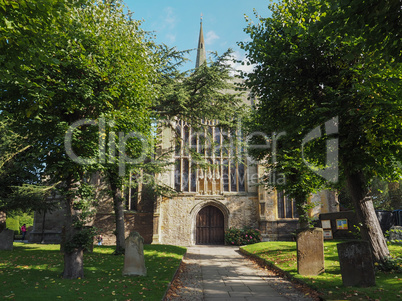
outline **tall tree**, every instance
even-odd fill
[[[156,85],[158,95],[151,104],[150,109],[152,120],[160,126],[170,126],[170,121],[178,118],[184,120],[195,129],[202,126],[200,117],[218,121],[222,127],[233,128],[237,121],[235,117],[241,118],[244,111],[244,106],[236,93],[228,94],[225,89],[235,88],[230,77],[231,68],[227,62],[230,58],[230,51],[220,56],[216,56],[215,60],[196,69],[188,71],[181,71],[180,67],[185,60],[184,56],[188,51],[179,51],[174,48],[169,48],[164,45],[154,45],[154,50],[159,60],[158,69],[159,76]],[[139,149],[132,145],[127,145],[127,150],[131,149],[133,158],[143,157],[139,160],[134,164],[130,164],[126,171],[136,170],[138,174],[147,175],[151,177],[161,172],[170,165],[166,163],[165,153],[156,155],[154,145],[158,145],[158,135],[149,131],[147,135],[142,138],[143,146],[140,153],[133,154]],[[134,185],[141,185],[144,176],[136,176],[137,182],[130,181],[118,174],[116,167],[112,170],[110,163],[105,171],[106,179],[110,182],[116,220],[116,247],[115,254],[122,254],[124,250],[124,200],[122,196],[123,186],[130,182]],[[164,187],[155,181],[149,184],[156,194],[170,194],[174,193],[168,187]],[[123,128],[130,124],[127,119],[124,123],[120,123],[116,128]],[[138,192],[138,200],[142,199],[142,192]],[[137,204],[140,208],[141,202]]]
[[[139,22],[133,21],[125,14],[123,5],[118,1],[109,2],[97,1],[58,1],[63,10],[53,10],[54,1],[44,2],[40,1],[29,4],[23,1],[17,4],[13,1],[5,9],[8,16],[12,16],[2,29],[8,38],[2,45],[2,53],[10,54],[12,60],[3,57],[0,63],[0,70],[11,75],[1,80],[1,109],[8,112],[22,125],[21,132],[29,131],[33,147],[41,150],[45,165],[45,175],[55,182],[60,182],[59,192],[64,197],[66,210],[65,227],[65,265],[63,277],[68,278],[83,277],[83,250],[92,240],[92,233],[85,228],[88,217],[87,213],[93,200],[93,190],[88,179],[92,173],[100,168],[105,161],[102,125],[104,118],[118,118],[118,111],[126,111],[125,116],[130,115],[138,126],[130,131],[141,130],[142,125],[150,123],[146,108],[154,97],[153,83],[155,76],[153,56],[149,49],[143,33],[139,28]],[[49,11],[49,15],[38,14],[38,22],[34,23],[43,25],[38,32],[38,39],[28,47],[30,40],[36,37],[25,32],[14,32],[14,24],[21,24],[20,28],[26,29],[32,20],[24,15],[24,9],[36,11]],[[127,138],[123,132],[120,144],[128,143]]]
[[[156,119],[164,119],[171,120],[177,118],[184,120],[193,126],[199,126],[203,118],[210,120],[217,119],[222,127],[235,127],[237,120],[236,116],[241,119],[245,111],[245,106],[240,97],[241,92],[235,93],[227,93],[231,90],[234,91],[237,87],[234,82],[234,78],[231,74],[232,70],[230,65],[232,52],[231,48],[221,55],[214,54],[214,60],[205,62],[197,68],[186,71],[181,71],[180,67],[185,60],[184,56],[187,51],[182,51],[162,45],[156,50],[161,62],[159,72],[161,76],[158,82],[159,97],[155,99],[152,106]]]
[[[48,186],[40,177],[43,163],[39,157],[41,152],[31,146],[30,133],[24,125],[18,123],[14,115],[3,108],[0,112],[0,130],[2,134],[0,138],[0,211],[11,212],[53,209],[52,205],[45,199],[50,192],[53,186]],[[34,2],[28,3],[24,1],[3,1],[0,5],[0,9],[3,17],[0,21],[0,45],[2,52],[0,59],[3,74],[0,80],[2,89],[1,96],[2,103],[11,95],[17,96],[11,85],[7,86],[7,82],[15,80],[25,81],[27,69],[23,68],[19,69],[13,67],[21,63],[21,54],[27,59],[30,55],[28,50],[40,46],[42,28],[48,27],[53,21],[53,17],[63,11],[63,1],[43,1],[39,4],[41,9],[34,9],[38,4]],[[37,56],[31,56],[30,59],[37,62],[44,60],[51,61],[43,54],[37,52]],[[15,51],[16,41],[20,52]]]
[[[249,62],[257,64],[254,71],[248,75],[248,84],[260,100],[254,118],[256,125],[253,129],[268,133],[286,131],[279,141],[283,147],[277,150],[278,167],[296,165],[301,178],[295,183],[313,190],[321,187],[322,181],[315,182],[316,176],[311,170],[306,173],[306,161],[309,167],[316,166],[315,172],[325,170],[329,171],[325,180],[336,182],[338,175],[334,161],[328,160],[331,156],[339,161],[339,178],[338,185],[346,185],[353,202],[358,217],[362,223],[362,237],[370,242],[375,260],[383,260],[389,253],[375,213],[369,189],[370,183],[376,176],[397,179],[402,173],[397,163],[401,161],[401,81],[396,79],[400,78],[402,69],[400,65],[376,52],[369,47],[361,47],[369,38],[365,36],[356,36],[345,27],[341,28],[348,36],[344,39],[335,38],[327,20],[338,20],[342,11],[332,10],[330,5],[324,5],[319,1],[300,2],[291,0],[286,0],[270,6],[272,18],[259,18],[258,24],[249,24],[245,31],[250,34],[252,41],[240,45],[248,51]],[[286,188],[291,189],[298,186],[290,180]],[[320,129],[319,125],[325,125],[325,135]],[[339,145],[339,153],[335,152]]]

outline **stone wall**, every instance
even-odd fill
[[[295,233],[298,228],[298,219],[280,219],[282,220],[270,221],[260,221],[260,230],[266,240],[272,240],[293,241],[295,238]]]
[[[212,196],[184,196],[172,198],[167,198],[159,202],[159,209],[155,212],[159,217],[159,224],[154,233],[154,243],[178,245],[187,246],[195,244],[196,218],[199,211],[203,208],[209,205],[215,206],[221,210],[224,216],[224,226],[225,230],[231,227],[242,228],[246,226],[258,228],[258,199],[257,195],[251,197],[247,194],[241,195],[238,194],[234,195],[226,195],[214,197]]]
[[[315,207],[310,211],[309,216],[315,219],[319,219],[319,214],[324,213],[340,212],[339,211],[339,204],[337,195],[335,191],[327,190],[322,190],[315,194],[312,194],[310,198],[310,202],[311,204],[315,204]]]
[[[152,242],[153,222],[153,213],[145,213],[125,212],[125,237],[128,237],[131,231],[137,231],[144,239],[144,244],[149,244]],[[95,218],[94,225],[98,230],[103,237],[103,245],[115,245],[116,239],[114,234],[115,226],[115,215],[106,213],[98,213]]]
[[[52,211],[44,213],[34,212],[34,222],[32,230],[29,234],[28,239],[29,243],[40,243],[42,240],[42,231],[43,233],[43,241],[46,243],[61,243],[61,236],[64,218],[64,211],[62,208],[58,208]]]

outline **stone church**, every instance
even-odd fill
[[[258,180],[264,173],[263,167],[251,162],[251,159],[242,155],[242,146],[232,141],[230,134],[222,130],[214,120],[203,120],[204,130],[195,132],[185,121],[175,120],[171,126],[161,128],[160,136],[161,142],[160,147],[161,151],[172,150],[170,160],[172,164],[163,174],[155,175],[160,183],[178,191],[171,197],[154,196],[146,187],[129,188],[124,192],[127,201],[125,214],[126,236],[134,229],[144,237],[146,243],[182,245],[186,246],[198,244],[224,244],[224,231],[230,228],[252,227],[260,230],[265,240],[289,240],[297,227],[298,221],[294,202],[281,191],[268,191],[262,186],[258,185]],[[45,235],[45,242],[59,242],[61,231],[62,211],[54,211],[45,217],[41,214],[35,214],[35,223],[29,241],[39,242],[43,231]],[[105,244],[115,244],[115,239],[113,232],[115,228],[112,201],[104,200],[98,209],[94,224],[103,235]],[[316,217],[320,213],[335,212],[339,210],[335,192],[323,191],[310,197],[310,202],[317,204],[309,214]],[[196,63],[196,68],[206,61],[206,53],[201,20]],[[200,168],[197,162],[191,155],[190,149],[197,152],[205,161],[207,168]],[[244,102],[252,105],[253,98],[244,94]],[[95,177],[95,184],[100,184],[100,179]]]

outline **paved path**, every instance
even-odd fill
[[[168,300],[188,300],[195,301],[201,300],[212,301],[229,300],[233,301],[242,300],[263,301],[312,300],[296,290],[292,287],[291,283],[259,267],[238,252],[238,247],[222,246],[197,246],[195,247],[189,247],[186,255],[184,261],[186,267],[179,276],[180,289],[175,291],[176,297],[171,296]]]

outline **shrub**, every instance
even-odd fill
[[[392,272],[394,271],[398,273],[402,273],[402,258],[389,256],[382,262],[378,263],[375,263],[375,267],[379,270],[386,272]]]
[[[402,233],[402,230],[398,229],[389,229],[391,230],[387,230],[384,235],[387,240],[387,244],[393,243],[394,244],[402,244],[402,240],[396,239],[390,239],[391,235],[392,232],[392,234],[397,233]],[[399,237],[396,235],[392,235],[392,237]],[[400,238],[400,235],[399,236]]]
[[[261,234],[259,230],[258,229],[246,228],[241,229],[233,228],[229,228],[225,233],[225,243],[228,245],[245,245],[257,243],[261,241]]]
[[[33,214],[23,213],[22,214],[10,216],[7,216],[6,221],[6,226],[7,228],[12,230],[17,231],[16,235],[21,234],[21,233],[20,229],[23,224],[26,224],[27,229],[28,227],[33,225]]]
[[[9,229],[14,231],[17,235],[20,234],[19,217],[16,217],[12,218],[8,217],[6,219],[6,227]]]

